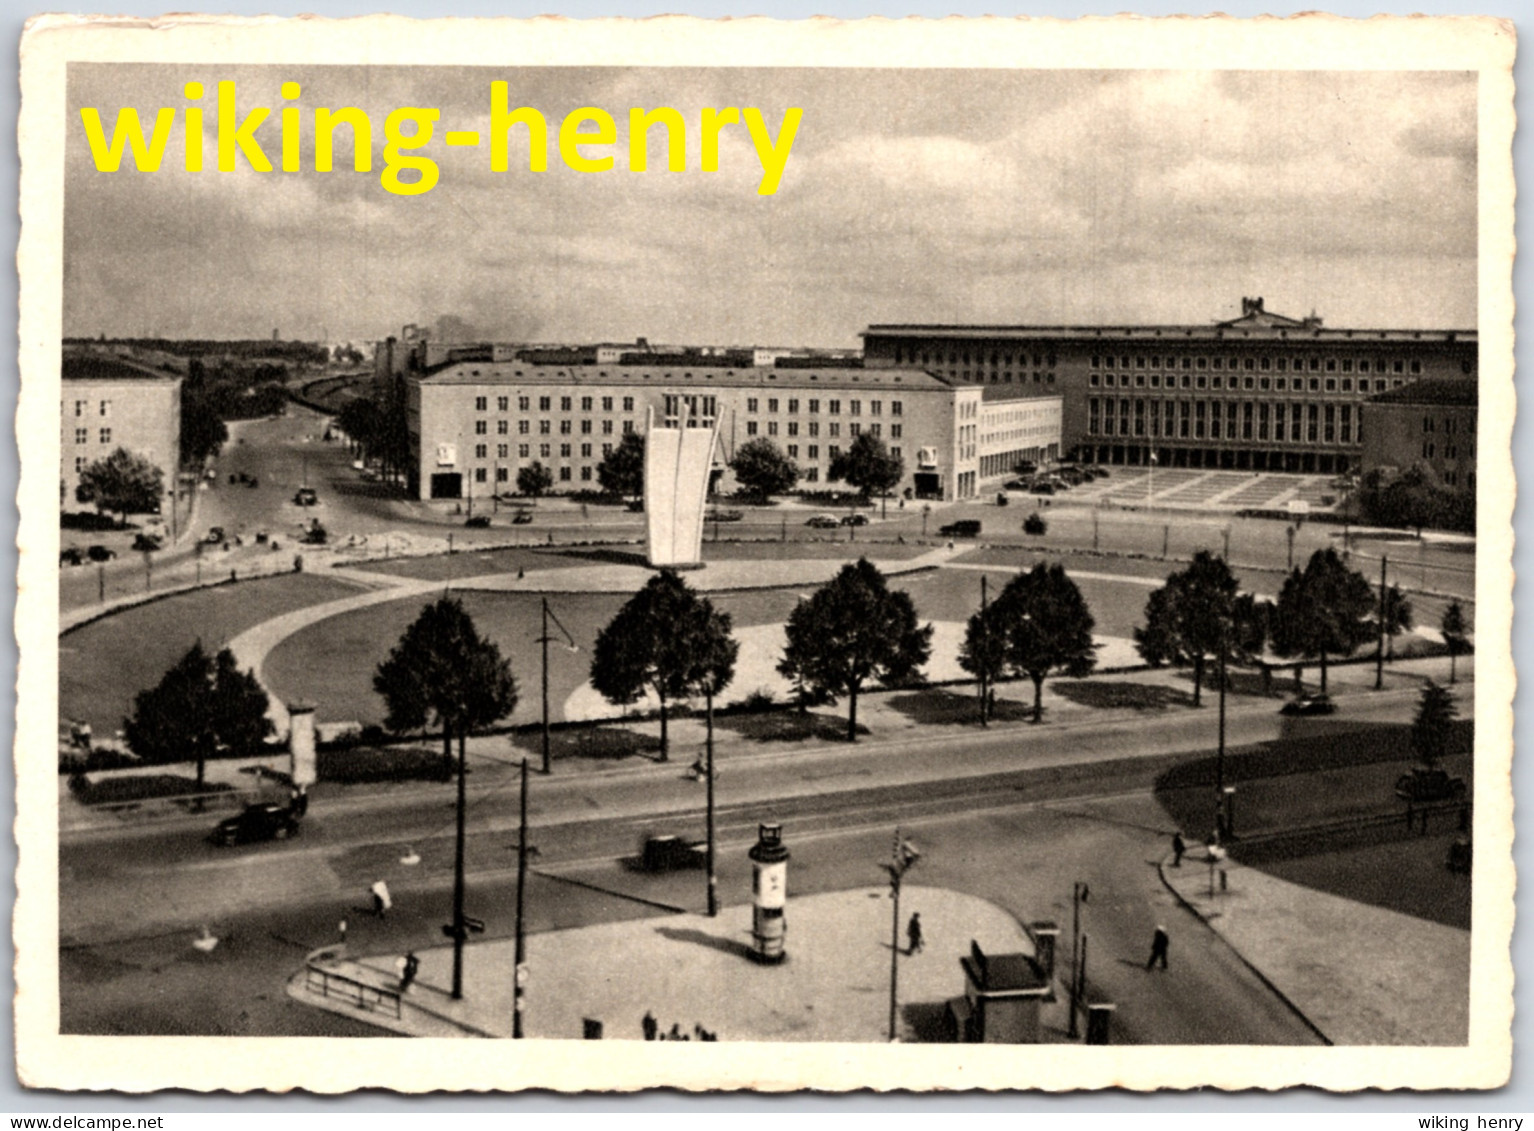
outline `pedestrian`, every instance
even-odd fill
[[[674,1041],[684,1039],[679,1027],[679,1023],[674,1022],[671,1028],[667,1034],[666,1039]]]
[[[340,944],[344,946],[346,942],[348,923],[346,919],[342,918],[339,922],[338,928]]]
[[[418,974],[420,963],[416,954],[412,951],[407,953],[401,960],[400,993],[406,993],[414,982]]]
[[[382,879],[374,883],[371,888],[374,914],[380,918],[384,917],[387,911],[391,909],[392,902],[387,884]]]
[[[653,1041],[657,1039],[658,1031],[659,1028],[658,1023],[651,1012],[647,1011],[642,1019],[642,1028],[644,1040],[649,1041]]]
[[[908,946],[908,955],[913,955],[921,951],[924,947],[924,942],[919,912],[912,914],[907,926]]]
[[[1186,850],[1186,845],[1179,829],[1174,834],[1172,840],[1172,847],[1174,855],[1173,867],[1180,867],[1182,858]]]
[[[1158,961],[1163,970],[1167,970],[1167,959],[1169,943],[1169,935],[1164,925],[1157,925],[1154,932],[1151,953],[1146,965],[1147,970],[1152,969]]]

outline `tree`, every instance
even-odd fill
[[[1441,620],[1440,629],[1446,646],[1451,657],[1451,685],[1456,682],[1457,672],[1457,656],[1470,650],[1468,627],[1463,608],[1458,600],[1453,600],[1446,609]]]
[[[517,475],[517,486],[519,493],[525,496],[535,498],[541,497],[553,487],[553,477],[551,471],[537,460],[531,464],[520,468]]]
[[[119,447],[109,455],[86,466],[81,472],[75,496],[80,503],[94,504],[99,512],[117,512],[124,527],[129,513],[150,513],[156,511],[164,491],[162,471],[146,459]]]
[[[1007,642],[1005,630],[1000,623],[993,603],[971,615],[967,623],[965,636],[958,658],[961,667],[975,676],[984,689],[992,688],[1007,670]],[[989,717],[988,695],[981,698],[981,720],[984,725]]]
[[[1384,592],[1382,615],[1383,629],[1387,642],[1387,660],[1393,660],[1393,645],[1395,635],[1412,630],[1414,625],[1412,605],[1409,600],[1396,585],[1391,585]]]
[[[1231,625],[1239,584],[1225,560],[1207,551],[1199,551],[1187,568],[1169,575],[1164,586],[1152,592],[1147,602],[1144,627],[1133,630],[1137,649],[1145,661],[1155,667],[1167,663],[1192,664],[1195,682],[1193,705],[1199,706],[1207,659],[1230,652]]]
[[[1375,600],[1370,584],[1362,575],[1347,567],[1333,548],[1315,551],[1303,571],[1296,567],[1285,581],[1277,603],[1273,628],[1273,648],[1281,656],[1318,657],[1321,669],[1321,691],[1327,691],[1328,656],[1349,654],[1368,641],[1377,629],[1373,619]]]
[[[227,426],[207,397],[189,389],[184,391],[182,399],[179,444],[182,463],[190,465],[199,465],[208,457],[217,455],[228,438]]]
[[[395,732],[441,727],[446,768],[451,773],[453,736],[458,736],[461,753],[467,736],[475,728],[487,726],[513,713],[519,695],[508,661],[503,659],[496,644],[481,637],[459,599],[445,596],[426,606],[374,672],[373,686],[386,703],[386,725]]]
[[[158,764],[183,760],[189,756],[196,760],[198,789],[204,785],[206,759],[222,752],[246,758],[260,753],[274,726],[266,715],[268,700],[252,672],[239,670],[234,656],[227,648],[210,658],[199,641],[167,672],[155,688],[143,690],[135,696],[132,715],[125,720],[124,733],[130,749],[146,762]]]
[[[904,473],[903,460],[891,454],[881,440],[866,431],[856,437],[848,449],[832,459],[828,472],[829,478],[845,482],[858,489],[865,500],[874,494],[886,494],[898,484]]]
[[[644,491],[645,437],[637,432],[624,434],[618,446],[601,460],[597,469],[598,480],[603,489],[612,494],[625,497],[639,497]]]
[[[920,677],[920,668],[929,659],[933,626],[919,627],[914,605],[907,593],[890,590],[883,574],[865,559],[844,567],[835,577],[792,611],[786,627],[787,645],[777,670],[814,696],[848,696],[848,740],[856,742],[857,696],[870,681],[888,685]]]
[[[731,618],[715,611],[710,601],[697,595],[674,570],[662,570],[625,604],[596,638],[590,672],[591,685],[608,701],[620,705],[633,704],[652,691],[660,704],[661,740],[660,761],[669,760],[669,702],[698,692],[711,699],[732,680],[738,645],[731,637]]]
[[[798,468],[769,438],[757,437],[740,446],[730,466],[745,493],[764,502],[771,495],[785,493],[793,488],[799,476]]]
[[[1095,645],[1091,637],[1095,622],[1080,591],[1061,565],[1040,562],[1031,570],[1020,573],[1007,584],[992,607],[996,627],[1006,641],[1006,665],[1011,671],[1027,676],[1035,685],[1034,724],[1042,720],[1042,688],[1046,677],[1057,672],[1077,679],[1088,674],[1095,664]]]
[[[1421,692],[1416,714],[1411,727],[1410,740],[1414,752],[1423,765],[1432,770],[1449,752],[1449,747],[1457,710],[1452,694],[1444,687],[1430,680]]]

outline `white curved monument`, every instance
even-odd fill
[[[684,567],[701,565],[701,547],[706,501],[718,428],[689,427],[689,411],[684,400],[676,427],[656,426],[653,407],[647,416],[644,479],[644,499],[647,533],[647,561],[653,566]]]

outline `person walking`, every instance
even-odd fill
[[[651,1012],[647,1011],[642,1019],[642,1029],[644,1040],[649,1041],[653,1041],[657,1039],[659,1027],[658,1023]]]
[[[1172,867],[1180,867],[1182,858],[1186,850],[1186,844],[1179,829],[1179,831],[1174,832],[1172,840],[1172,847],[1174,855]]]
[[[413,951],[406,954],[401,961],[401,969],[400,990],[402,994],[407,992],[413,984],[419,972],[420,962],[418,957]]]
[[[392,908],[392,900],[386,882],[380,879],[371,886],[374,913],[378,918],[383,918],[388,910]]]
[[[1151,953],[1146,965],[1147,970],[1153,969],[1158,961],[1163,970],[1167,970],[1167,960],[1169,944],[1169,935],[1164,925],[1157,925],[1154,932]]]
[[[340,944],[344,946],[346,942],[348,926],[347,920],[343,917],[339,922],[338,927]]]
[[[913,955],[921,951],[924,947],[924,941],[919,912],[912,914],[907,926],[908,946],[908,955]]]

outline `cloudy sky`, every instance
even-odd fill
[[[1268,309],[1351,327],[1467,327],[1476,324],[1476,78],[1466,74],[715,69],[183,67],[73,64],[70,71],[65,218],[65,333],[135,335],[368,339],[449,317],[488,338],[850,346],[869,322],[1201,323],[1238,315],[1241,295],[1264,295]],[[547,173],[489,170],[490,82],[509,81],[512,104],[538,107],[554,129],[577,106],[602,106],[619,120],[616,171],[584,175],[565,168],[553,143]],[[207,172],[185,173],[181,113],[160,172],[96,172],[80,124],[79,107],[98,107],[109,129],[120,106],[185,108],[184,82],[205,83]],[[298,105],[303,111],[302,173],[214,172],[213,82],[236,80],[241,107]],[[787,106],[803,107],[803,119],[777,195],[757,196],[761,167],[744,126],[725,130],[718,173],[701,173],[697,124],[703,107],[759,106],[775,134]],[[422,197],[394,196],[380,186],[383,119],[401,105],[442,110],[428,154],[441,164],[440,184]],[[658,128],[647,173],[626,168],[627,110],[675,106],[689,123],[687,172],[667,172]],[[337,134],[337,172],[313,172],[312,109],[355,105],[369,112],[374,131],[373,171],[353,172],[346,130]],[[479,150],[444,146],[446,129],[482,131]],[[257,134],[275,165],[281,153],[276,112]],[[282,81],[302,84],[296,104],[280,99]]]

